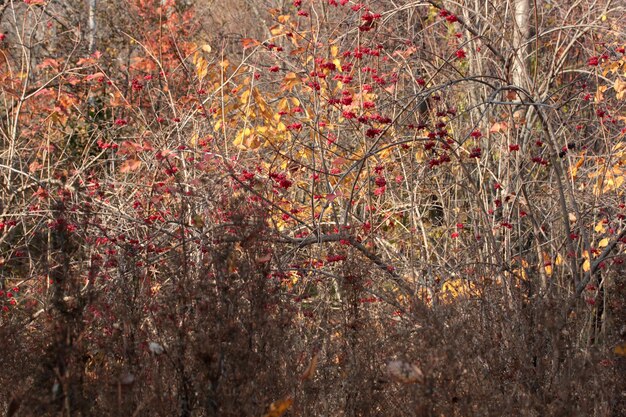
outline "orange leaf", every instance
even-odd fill
[[[289,72],[284,78],[283,81],[283,90],[290,90],[294,87],[301,83],[301,81],[297,74],[293,72]]]
[[[280,417],[290,408],[293,403],[293,399],[289,396],[288,396],[280,400],[273,402],[269,407],[267,413],[262,417]]]
[[[621,344],[615,347],[614,350],[615,354],[626,357],[626,343],[621,343]]]
[[[258,46],[261,43],[257,40],[252,38],[244,38],[242,41],[242,45],[244,49],[248,49],[249,48]]]

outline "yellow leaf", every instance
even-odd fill
[[[616,92],[616,98],[619,100],[623,100],[626,96],[626,81],[622,81],[620,78],[616,78],[614,85],[614,88]]]
[[[341,72],[342,72],[342,67],[339,59],[335,58],[337,59],[333,59],[333,61],[332,61],[335,65],[338,71]]]
[[[266,120],[273,120],[273,114],[272,110],[267,103],[257,88],[252,89],[252,94],[259,109],[261,113]]]
[[[573,179],[576,179],[578,169],[581,167],[584,162],[584,156],[580,158],[579,158],[575,165],[570,167],[570,174]]]
[[[199,136],[197,132],[194,132],[191,137],[189,141],[189,145],[193,148],[195,148],[196,147]]]
[[[560,254],[557,254],[557,256],[554,263],[557,266],[559,266],[563,264],[563,259]]]
[[[609,87],[605,86],[599,86],[597,89],[595,96],[595,103],[599,103],[603,101],[604,101],[604,94],[603,94],[607,89]]]
[[[293,72],[287,73],[283,80],[283,90],[291,90],[301,82],[301,81],[298,76]]]
[[[624,181],[624,177],[622,176],[619,176],[611,178],[610,177],[605,180],[604,188],[602,189],[602,193],[606,193],[621,187]]]
[[[282,25],[276,24],[269,28],[270,32],[271,35],[276,36],[282,34],[283,30]]]
[[[247,149],[246,142],[245,144],[244,140],[249,138],[253,131],[249,128],[245,128],[240,131],[239,132],[235,138],[234,142],[233,140],[233,145],[238,147],[242,149]]]
[[[288,98],[283,97],[279,102],[277,106],[277,110],[280,112],[288,112],[289,110],[289,103],[287,99]]]
[[[338,56],[339,47],[336,45],[332,45],[330,48],[330,53],[333,58]]]
[[[549,264],[544,266],[545,272],[547,276],[551,276],[553,271],[552,266]]]
[[[269,407],[268,412],[263,417],[280,417],[290,408],[293,403],[293,399],[289,396],[288,396],[283,399],[273,402]]]
[[[212,47],[208,44],[204,44],[201,48],[204,52],[209,53],[212,51]]]
[[[588,272],[590,269],[590,260],[588,259],[586,259],[582,267],[584,272]]]
[[[445,298],[449,301],[455,298],[460,297],[464,297],[471,296],[474,291],[474,287],[471,283],[466,281],[462,279],[457,278],[446,281],[442,286],[442,292]]]
[[[605,225],[603,220],[602,220],[598,222],[594,228],[594,231],[598,233],[605,233],[606,230]]]
[[[598,243],[598,247],[603,248],[609,245],[609,240],[608,238],[604,238]]]
[[[206,77],[206,76],[208,72],[208,62],[204,59],[200,55],[196,61],[196,70],[198,78],[201,80]]]
[[[241,94],[240,98],[240,102],[244,104],[246,104],[249,102],[250,94],[251,96],[251,92],[250,90],[246,90]]]

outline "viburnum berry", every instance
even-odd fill
[[[480,158],[482,154],[482,151],[480,147],[476,147],[471,150],[469,156],[471,158]]]

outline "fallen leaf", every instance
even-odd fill
[[[311,378],[315,372],[318,362],[319,352],[314,354],[309,365],[306,370],[305,370],[301,376],[301,380],[306,380]]]
[[[164,348],[158,343],[154,342],[150,342],[148,347],[149,347],[150,352],[154,353],[155,355],[159,355],[163,353],[164,352]]]
[[[280,400],[273,402],[269,407],[267,413],[262,417],[280,417],[290,408],[293,403],[293,399],[289,396],[288,396]]]
[[[407,384],[418,383],[422,383],[424,379],[423,373],[417,365],[399,360],[395,360],[387,363],[386,369],[388,377],[397,382]]]

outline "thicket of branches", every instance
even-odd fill
[[[268,416],[294,415],[399,416],[623,416],[626,405],[626,282],[623,261],[626,238],[624,189],[626,68],[623,3],[613,1],[533,3],[523,0],[480,2],[303,0],[241,3],[145,0],[72,3],[54,0],[6,1],[0,7],[1,146],[0,151],[0,411],[9,416],[59,415]]]

